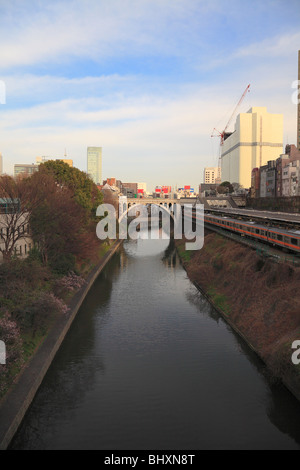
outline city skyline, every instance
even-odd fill
[[[252,87],[237,112],[247,112],[252,106],[265,106],[269,112],[283,114],[284,136],[283,147],[288,143],[297,145],[297,106],[292,101],[293,83],[298,77],[299,23],[300,15],[298,1],[287,2],[268,0],[263,4],[254,0],[251,10],[241,1],[234,0],[229,2],[213,1],[208,4],[195,0],[156,1],[115,0],[112,5],[102,1],[22,2],[18,0],[0,5],[1,23],[0,80],[5,83],[6,97],[5,104],[0,104],[0,149],[3,159],[3,171],[12,174],[14,163],[31,164],[39,154],[60,155],[66,146],[75,166],[86,172],[86,148],[94,141],[105,150],[102,169],[103,179],[114,176],[124,181],[145,181],[151,191],[157,184],[178,185],[189,184],[196,188],[201,181],[204,167],[217,167],[219,155],[219,138],[211,138],[213,127],[223,130],[247,83]]]

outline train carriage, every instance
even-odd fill
[[[224,216],[218,216],[210,214],[205,214],[204,219],[205,223],[225,229],[256,240],[262,241],[271,245],[280,247],[298,253],[300,252],[300,230],[288,230],[267,226],[250,221],[243,221]]]

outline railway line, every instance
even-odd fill
[[[300,229],[300,214],[295,213],[291,213],[267,211],[263,211],[251,209],[231,208],[210,208],[205,210],[205,213],[209,213],[217,215],[233,217],[234,219],[243,220],[247,220],[255,222],[262,223],[269,226],[275,226],[279,228],[294,229]]]
[[[260,253],[266,256],[270,256],[278,261],[288,261],[296,264],[300,264],[300,216],[296,214],[277,213],[262,211],[256,211],[240,209],[218,209],[212,210],[205,210],[204,217],[205,228],[210,229],[241,243],[246,244],[254,248]]]

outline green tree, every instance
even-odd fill
[[[230,194],[235,191],[231,183],[227,181],[224,181],[226,182],[222,182],[218,187],[217,190],[219,194]]]
[[[55,180],[59,185],[66,186],[74,193],[74,196],[77,203],[86,210],[89,216],[94,219],[96,216],[96,209],[103,201],[103,197],[97,186],[89,176],[84,172],[74,167],[71,167],[66,163],[61,160],[50,160],[40,165],[39,170],[41,172],[45,172],[50,173],[54,176]]]

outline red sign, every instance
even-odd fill
[[[171,192],[171,186],[162,186],[162,189],[164,193],[168,193]]]

